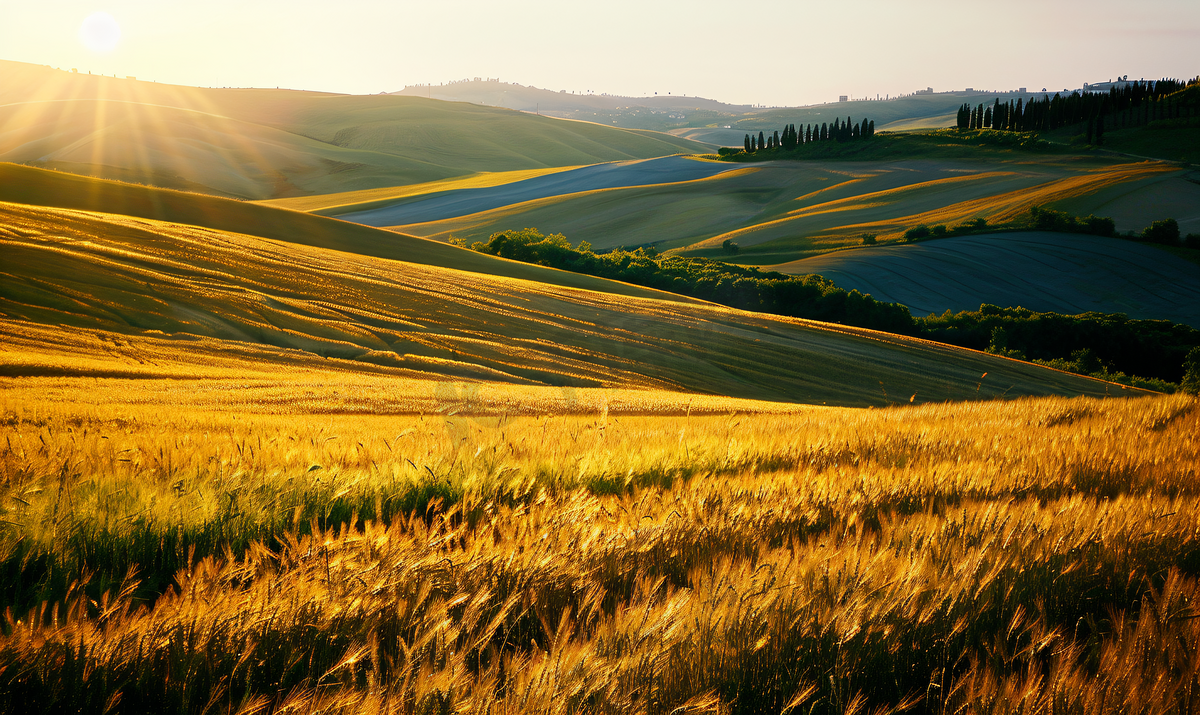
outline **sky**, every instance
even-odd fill
[[[852,97],[906,94],[918,89],[1065,89],[1125,76],[1192,78],[1200,72],[1200,0],[1007,0],[1003,3],[914,0],[791,1],[745,4],[704,0],[608,0],[588,4],[558,0],[420,0],[117,0],[40,2],[0,1],[0,59],[194,86],[275,87],[367,94],[478,76],[550,89],[638,96],[670,93],[767,106],[796,106]]]

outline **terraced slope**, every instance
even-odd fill
[[[40,66],[0,61],[0,161],[31,163],[90,175],[255,199],[357,190],[431,181],[480,172],[571,166],[703,151],[707,145],[663,134],[557,120],[508,110],[420,98],[383,95],[357,96],[261,89],[208,89],[162,85],[136,80],[74,74]]]
[[[631,297],[364,256],[228,232],[107,214],[3,203],[0,213],[4,265],[0,277],[0,323],[4,334],[3,371],[10,375],[81,375],[197,378],[220,368],[224,378],[240,369],[246,375],[291,371],[351,373],[394,377],[396,391],[412,380],[433,379],[535,386],[658,389],[760,399],[851,405],[884,404],[887,399],[939,400],[1022,394],[1103,394],[1111,385],[993,356],[872,332],[741,312],[716,306]],[[372,395],[348,394],[347,401],[371,399]]]
[[[796,274],[818,273],[844,288],[871,294],[878,299],[906,304],[915,315],[977,309],[982,303],[1070,314],[1088,312],[1125,313],[1134,318],[1164,319],[1200,327],[1200,265],[1176,260],[1158,248],[1120,239],[1068,234],[1031,232],[958,237],[913,244],[841,251],[775,266],[776,270]]]

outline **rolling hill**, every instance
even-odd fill
[[[890,395],[916,395],[915,401],[962,399],[995,394],[1103,394],[1112,386],[1025,363],[871,331],[742,312],[582,276],[575,287],[336,250],[336,235],[320,247],[210,228],[107,213],[6,203],[0,209],[4,262],[0,284],[5,375],[226,378],[239,374],[319,381],[336,374],[396,379],[393,390],[427,379],[562,389],[597,387],[664,390],[782,401],[852,405],[884,404]],[[283,219],[302,217],[330,231],[342,226],[360,239],[368,232],[402,245],[412,244],[471,260],[476,254],[383,231],[267,207],[239,204]],[[526,276],[569,275],[528,265]],[[113,193],[123,185],[92,181]],[[492,259],[485,268],[518,265]],[[979,375],[989,374],[982,394]]]
[[[606,290],[624,295],[660,296],[664,294],[625,284],[607,282],[597,283],[595,279],[572,273],[499,259],[436,242],[305,213],[207,195],[123,183],[0,162],[0,201],[114,214],[240,233],[298,244],[387,259],[537,281],[559,286]]]
[[[1175,260],[1158,248],[1121,239],[1073,234],[1028,232],[958,237],[912,244],[839,251],[772,267],[790,274],[818,273],[847,290],[855,289],[885,301],[906,304],[914,315],[978,309],[984,303],[1006,307],[1023,307],[1036,312],[1075,314],[1087,312],[1124,313],[1134,318],[1168,320],[1200,328],[1200,265]]]
[[[880,100],[857,100],[796,107],[760,107],[731,104],[709,99],[666,94],[635,97],[555,91],[494,80],[464,80],[435,86],[411,86],[393,94],[508,108],[620,127],[668,132],[679,137],[722,146],[740,146],[745,133],[776,130],[789,123],[802,124],[828,122],[851,114],[857,119],[867,117],[876,121],[878,130],[906,130],[954,126],[957,108],[966,101],[975,104],[1035,96],[1031,93],[968,91],[908,95]]]
[[[585,169],[512,182],[469,191],[407,189],[411,195],[392,204],[385,200],[333,209],[345,219],[369,221],[404,232],[439,239],[483,240],[496,231],[534,226],[546,233],[562,233],[575,243],[584,239],[598,249],[654,244],[657,248],[757,265],[774,265],[861,243],[860,234],[870,231],[883,240],[898,240],[906,229],[919,224],[952,224],[980,217],[993,222],[1011,220],[1037,205],[1066,208],[1080,214],[1112,215],[1120,230],[1140,230],[1156,219],[1176,216],[1185,232],[1200,229],[1195,207],[1200,205],[1200,186],[1187,180],[1185,172],[1167,164],[1127,162],[1067,155],[1017,154],[973,159],[951,158],[868,161],[777,161],[748,164],[716,164],[709,176],[669,175],[655,183],[637,173],[644,164],[612,165],[633,175],[625,188]],[[719,247],[727,239],[742,247],[737,257],[728,256]],[[687,159],[656,160],[664,166],[687,166]]]
[[[268,89],[209,89],[163,85],[130,79],[77,74],[40,66],[0,61],[0,160],[31,164],[91,175],[244,198],[259,199],[367,189],[439,180],[484,171],[531,170],[704,151],[707,145],[659,133],[620,129],[581,122],[568,122],[507,110],[405,96],[356,96]]]

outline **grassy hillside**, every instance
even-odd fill
[[[537,281],[549,284],[641,296],[664,296],[660,293],[609,281],[600,282],[576,274],[482,256],[445,244],[300,212],[211,196],[89,178],[13,164],[0,164],[0,201],[108,213],[240,233],[355,254]]]
[[[1168,320],[1200,328],[1200,265],[1174,260],[1156,246],[1097,236],[1059,233],[1018,232],[953,238],[903,245],[837,251],[771,268],[795,275],[820,274],[847,290],[855,289],[884,301],[903,303],[916,315],[978,309],[983,304],[1073,315],[1087,312],[1122,313],[1138,319]]]
[[[0,637],[0,711],[19,712],[31,701],[47,712],[184,713],[197,709],[510,713],[639,712],[951,712],[1019,704],[1030,712],[1185,712],[1198,677],[1200,520],[1195,401],[1178,397],[1135,400],[1022,400],[866,410],[804,408],[773,416],[743,404],[714,415],[635,416],[610,412],[605,404],[581,411],[483,414],[448,398],[441,412],[399,416],[364,401],[356,414],[314,416],[311,405],[346,405],[343,384],[311,383],[311,401],[278,404],[272,415],[246,414],[238,390],[223,390],[220,412],[202,408],[186,382],[169,395],[160,381],[123,381],[101,391],[96,380],[7,380],[0,401],[6,432],[0,463],[0,604],[14,615]]]
[[[1140,230],[1154,220],[1168,216],[1185,217],[1194,186],[1174,167],[1153,163],[1123,163],[1069,156],[1020,155],[1003,159],[926,159],[883,161],[783,161],[748,164],[735,171],[700,181],[578,193],[527,202],[457,218],[400,226],[397,230],[438,239],[483,240],[496,231],[535,226],[547,233],[563,233],[574,242],[586,240],[598,249],[653,244],[659,248],[759,265],[775,264],[860,244],[862,232],[876,233],[881,241],[898,239],[907,228],[920,224],[956,223],[977,218],[1000,222],[1027,212],[1032,205],[1054,206],[1069,203],[1072,210],[1083,214],[1113,208],[1118,201],[1129,210],[1112,213],[1120,230]],[[1125,197],[1142,189],[1152,196],[1176,198],[1138,206]],[[742,246],[736,257],[726,254],[719,247],[727,239]]]
[[[244,235],[112,215],[4,204],[0,209],[6,259],[1,304],[10,335],[5,360],[9,374],[55,374],[86,358],[89,370],[162,373],[159,364],[179,364],[167,373],[185,377],[192,365],[235,359],[248,345],[308,365],[335,358],[338,370],[392,371],[410,379],[418,374],[507,383],[578,387],[655,388],[752,398],[836,404],[883,404],[883,393],[917,395],[917,401],[967,398],[979,394],[979,374],[989,373],[988,387],[1007,394],[1103,394],[1107,385],[1022,363],[868,331],[746,313],[710,305],[630,297],[388,260]],[[46,350],[26,333],[60,325],[97,333],[86,350]],[[145,345],[123,352],[108,345],[137,340]],[[161,357],[140,363],[142,350]],[[597,288],[608,282],[590,279]]]
[[[555,168],[498,172],[485,172],[445,180],[398,186],[300,197],[266,200],[259,202],[265,205],[332,216],[387,206],[401,200],[441,192],[499,186],[531,178],[549,175],[581,167],[553,167]]]
[[[410,97],[376,95],[354,96],[262,89],[210,89],[170,86],[134,80],[74,74],[45,67],[0,61],[0,160],[27,162],[93,175],[255,199],[366,189],[437,180],[479,172],[547,168],[702,151],[708,146],[658,133],[630,131],[588,123],[559,121],[512,111]]]

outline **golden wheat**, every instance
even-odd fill
[[[32,697],[58,711],[618,713],[747,712],[1190,712],[1200,672],[1196,574],[1200,532],[1196,402],[1177,396],[1128,400],[1042,399],[869,410],[801,408],[786,414],[480,414],[465,410],[423,415],[237,414],[140,406],[134,392],[80,409],[44,398],[4,403],[2,567],[16,576],[0,650],[2,707],[17,710]]]

